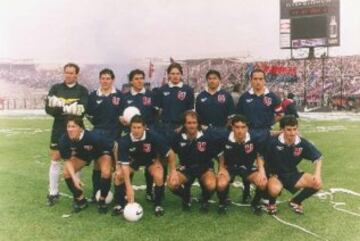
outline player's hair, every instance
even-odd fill
[[[99,77],[100,79],[102,75],[110,75],[111,79],[115,79],[115,75],[113,71],[113,70],[106,68],[104,69],[102,69],[99,73]]]
[[[188,116],[192,117],[196,119],[198,123],[198,130],[201,130],[201,121],[200,117],[197,112],[196,112],[192,110],[189,110],[185,111],[182,117],[182,122],[183,128],[182,128],[184,131],[185,127],[186,119]]]
[[[245,124],[247,126],[249,126],[249,122],[247,118],[246,117],[246,116],[238,114],[237,114],[231,118],[231,124],[232,126],[239,122],[241,122]]]
[[[181,74],[183,74],[183,70],[182,66],[178,63],[173,63],[169,65],[167,69],[167,74],[170,74],[171,70],[175,68],[178,69]]]
[[[77,64],[73,63],[69,62],[71,63],[66,63],[68,64],[64,65],[63,69],[65,72],[65,69],[70,67],[75,68],[75,71],[77,75],[80,71],[80,68]]]
[[[135,69],[133,70],[128,74],[128,78],[129,82],[131,82],[135,76],[136,75],[142,75],[145,79],[145,72],[139,69]]]
[[[262,73],[265,79],[266,76],[265,72],[261,69],[259,68],[255,68],[252,72],[251,70],[250,77],[250,81],[253,77],[254,73]]]
[[[66,117],[66,125],[70,122],[72,121],[77,125],[83,129],[85,129],[85,124],[84,126],[83,118],[80,116],[70,115]]]
[[[221,76],[219,71],[212,69],[211,69],[207,72],[206,77],[206,79],[208,79],[210,75],[216,75],[220,80],[221,78]]]
[[[293,115],[285,115],[280,121],[280,128],[283,129],[287,126],[296,126],[298,125],[298,121],[296,117]]]
[[[146,126],[146,122],[145,121],[141,115],[136,115],[132,117],[130,122],[130,126],[134,123],[140,123],[144,126]]]

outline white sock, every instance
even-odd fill
[[[49,194],[51,195],[55,195],[59,193],[59,180],[61,168],[61,162],[52,160],[50,165],[49,172]]]

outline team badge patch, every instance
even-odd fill
[[[149,143],[144,143],[143,146],[143,150],[146,154],[147,153],[151,152],[151,144]]]
[[[294,150],[294,156],[300,156],[302,152],[303,148],[299,147],[295,147]]]
[[[251,143],[247,144],[244,146],[245,153],[248,154],[252,152],[254,148],[253,144]]]
[[[184,91],[178,91],[177,96],[178,99],[182,101],[184,100],[186,96],[186,92]]]
[[[217,98],[219,103],[224,103],[226,99],[224,94],[219,94],[218,97],[219,98]]]
[[[270,97],[264,96],[263,101],[263,103],[267,106],[271,106],[272,102],[272,99]]]
[[[115,96],[113,96],[112,99],[112,104],[118,106],[120,102],[120,98]]]
[[[151,105],[151,101],[152,102],[150,97],[144,96],[143,95],[142,101],[143,99],[143,104],[144,106],[148,106]]]
[[[197,142],[197,148],[199,152],[204,152],[206,149],[206,144],[208,143],[204,142]]]

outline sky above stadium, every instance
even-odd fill
[[[100,1],[72,0],[59,0],[55,1],[41,0],[22,1],[18,0],[0,0],[0,59],[17,59],[30,58],[40,62],[54,62],[75,61],[86,63],[120,63],[135,59],[159,57],[181,59],[193,58],[250,56],[262,59],[289,58],[289,51],[279,49],[279,0],[172,0],[104,0]],[[341,0],[341,46],[332,48],[329,55],[343,55],[360,54],[360,18],[358,12],[360,8],[360,0]]]

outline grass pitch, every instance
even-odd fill
[[[152,205],[144,200],[144,191],[136,191],[136,200],[144,207],[144,216],[138,223],[128,223],[123,218],[97,214],[96,205],[91,205],[86,211],[66,217],[62,216],[71,213],[71,199],[63,195],[58,204],[53,207],[46,206],[46,200],[49,162],[48,153],[51,119],[43,117],[0,117],[0,240],[169,240],[257,240],[277,241],[282,240],[337,240],[353,241],[360,240],[360,193],[359,177],[360,169],[359,161],[360,153],[360,122],[346,120],[326,121],[302,120],[300,127],[302,135],[314,142],[324,155],[323,170],[324,196],[311,198],[305,202],[305,215],[299,216],[290,211],[286,202],[279,205],[278,217],[287,223],[287,225],[266,214],[259,217],[253,215],[248,207],[230,206],[227,216],[219,216],[216,211],[216,204],[211,205],[209,214],[201,214],[198,210],[199,206],[195,203],[190,213],[181,212],[180,200],[167,190],[164,202],[165,216],[158,218],[154,216]],[[87,197],[91,192],[91,167],[86,167],[82,174],[86,187]],[[229,194],[234,202],[239,202],[242,190],[233,186]],[[134,178],[136,186],[144,184],[143,174],[138,172]],[[302,162],[301,169],[308,171],[313,171],[310,162]],[[62,179],[60,189],[62,193],[70,194]],[[340,188],[347,189],[330,195],[331,188]],[[279,200],[285,201],[291,196],[285,191]],[[199,188],[195,186],[192,191],[195,197],[199,195]],[[348,189],[355,193],[344,193]],[[217,200],[215,195],[212,200]]]

